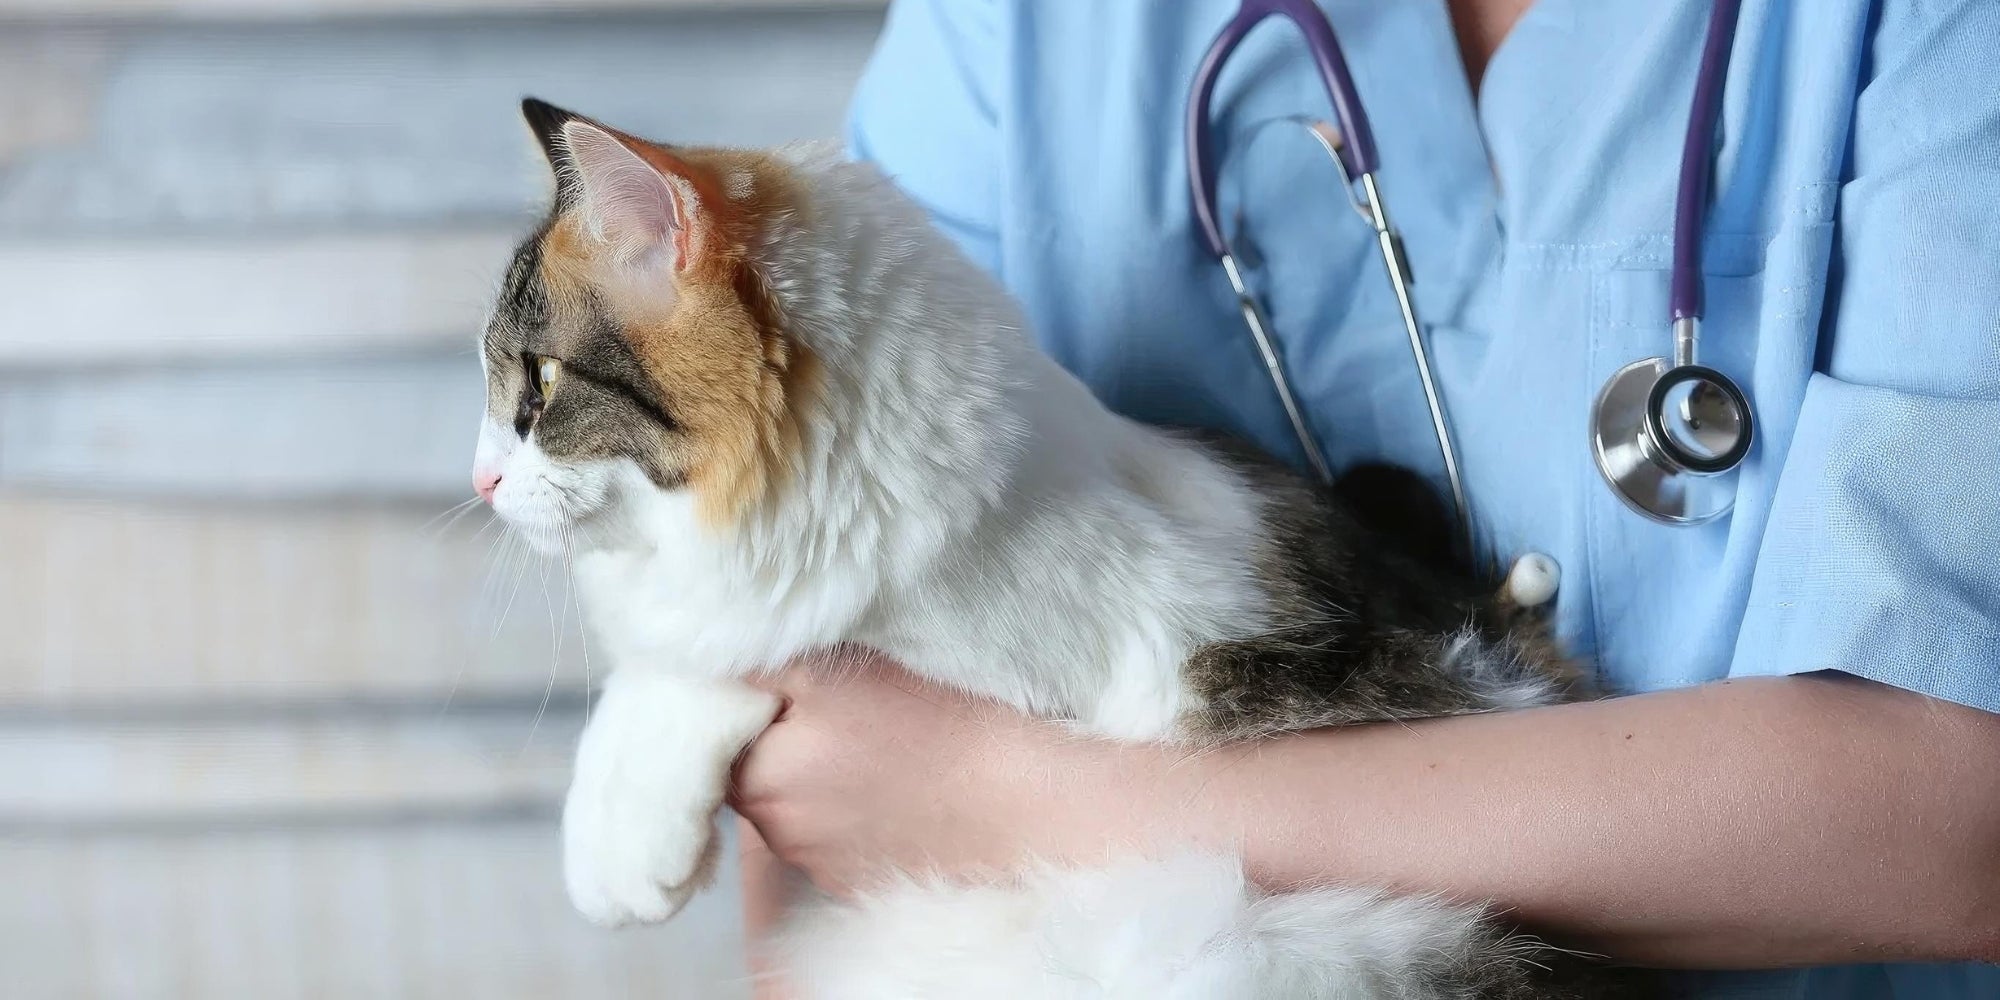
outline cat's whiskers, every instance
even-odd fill
[[[444,510],[419,527],[416,533],[421,538],[427,538],[441,536],[482,501],[481,497],[475,495]]]
[[[474,533],[473,538],[475,540],[485,535],[486,532],[494,528],[496,525],[500,527],[502,535],[506,534],[504,521],[496,515],[490,515],[488,521],[484,524]]]
[[[519,540],[515,535],[502,529],[488,545],[483,555],[487,568],[476,606],[482,614],[489,606],[503,584],[496,583],[501,579],[504,566],[511,562],[509,558],[516,550]],[[463,653],[451,679],[446,695],[438,709],[439,717],[449,712],[469,663],[481,650],[469,647]],[[490,647],[499,630],[497,622],[485,645]],[[481,534],[500,519],[496,516],[489,516],[489,522],[481,528]]]
[[[572,522],[565,526],[563,545],[563,556],[568,579],[568,598],[577,602],[579,638],[584,680],[584,702],[585,724],[589,722],[591,711],[592,680],[588,646],[589,628],[583,617],[580,605],[581,597],[576,584],[574,543],[575,535],[582,534],[589,541],[588,531],[581,522]]]
[[[541,699],[520,752],[525,755],[537,734],[551,701],[559,676],[562,647],[567,625],[568,597],[564,596],[562,619],[558,621],[554,604],[550,599],[547,565],[546,560],[537,564],[537,574],[541,585],[553,644],[548,676]],[[567,528],[563,533],[565,558],[567,555]]]
[[[475,542],[499,524],[500,528],[488,542],[481,556],[484,567],[484,581],[479,598],[478,609],[481,614],[489,613],[500,589],[499,576],[501,549],[512,537],[496,514],[489,514],[488,519],[472,537]]]
[[[489,645],[497,637],[505,623],[525,578],[528,561],[532,557],[532,553],[522,537],[516,532],[503,529],[503,535],[510,543],[503,551],[503,562],[520,566],[514,573],[514,585],[488,636]]]
[[[549,599],[546,563],[539,571],[554,642],[548,680],[522,752],[534,739],[550,705],[560,675],[561,655],[569,624],[572,601],[577,602],[577,616],[584,674],[584,698],[585,724],[589,719],[592,682],[588,650],[588,631],[583,622],[575,573],[575,539],[579,532],[590,538],[578,518],[584,506],[581,496],[574,489],[552,480],[544,481],[560,495],[557,504],[560,524],[559,547],[563,574],[559,581],[566,584],[559,616]]]

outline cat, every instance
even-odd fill
[[[1449,561],[1365,524],[1358,504],[1248,450],[1197,432],[1149,427],[1114,414],[1032,343],[1017,305],[879,172],[826,143],[747,151],[660,145],[530,98],[521,110],[554,172],[551,211],[515,253],[482,338],[487,401],[475,459],[475,486],[503,520],[541,550],[570,557],[595,656],[613,666],[584,731],[562,817],[565,887],[586,918],[610,926],[668,919],[709,879],[716,860],[714,824],[733,760],[773,717],[778,703],[745,679],[814,651],[853,645],[881,651],[921,676],[1110,738],[1206,745],[1321,726],[1521,708],[1584,697],[1586,685],[1537,620]],[[855,904],[817,906],[785,935],[783,977],[798,997],[1535,997],[1596,995],[1558,972],[1575,964],[1473,908],[1350,888],[1263,894],[1233,858],[1200,854],[1141,859],[1099,870],[1039,870],[974,888],[913,881]]]

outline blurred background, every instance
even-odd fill
[[[525,558],[478,511],[438,518],[464,497],[482,390],[473,342],[507,249],[538,212],[545,175],[515,108],[530,93],[661,140],[753,144],[838,134],[845,102],[881,23],[881,0],[0,0],[0,961],[0,996],[27,998],[746,997],[734,886],[711,893],[668,927],[611,934],[572,915],[561,892],[554,820],[584,702],[585,654],[558,570]]]

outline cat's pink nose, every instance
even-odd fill
[[[501,481],[501,474],[496,470],[475,470],[473,478],[475,489],[479,496],[490,505],[493,501],[494,495]]]

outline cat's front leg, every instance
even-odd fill
[[[573,779],[563,811],[563,848],[566,889],[573,904],[590,921],[607,926],[663,921],[677,913],[712,874],[716,855],[714,819],[723,797],[734,758],[770,721],[778,708],[777,697],[735,680],[683,677],[660,672],[625,669],[610,676],[580,740]]]

